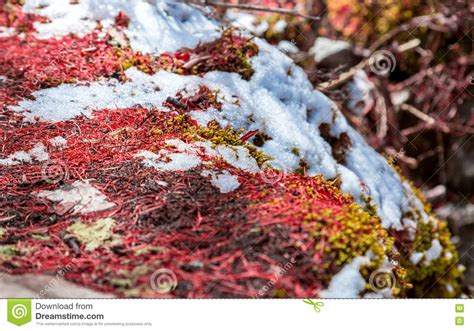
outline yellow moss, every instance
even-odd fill
[[[15,246],[17,245],[4,245],[0,246],[0,260],[6,261],[11,259],[16,256],[21,255],[21,251]]]
[[[160,127],[152,129],[150,133],[158,135],[175,133],[173,134],[182,134],[191,141],[207,140],[215,145],[236,146],[240,146],[244,147],[249,151],[249,155],[253,157],[259,166],[272,158],[266,155],[253,145],[245,141],[242,141],[240,137],[242,136],[243,130],[237,132],[230,128],[221,128],[219,124],[215,121],[211,121],[206,127],[198,127],[190,123],[187,115],[183,114],[174,117],[161,124]]]
[[[424,212],[428,215],[429,222],[424,221],[420,212],[415,210],[409,211],[405,216],[415,221],[417,225],[417,229],[415,238],[409,247],[412,247],[400,256],[400,263],[407,271],[406,277],[409,282],[415,284],[408,295],[416,297],[455,297],[459,295],[461,286],[462,274],[458,264],[458,254],[450,239],[451,235],[447,225],[447,222],[438,218],[432,213],[430,204],[425,199],[419,189],[415,187],[413,183],[405,178],[400,174],[402,181],[408,183],[416,198],[420,200],[423,205]],[[410,255],[415,252],[426,252],[431,246],[434,239],[438,240],[443,248],[439,258],[426,265],[423,258],[416,266],[410,260]],[[452,287],[453,291],[448,291],[447,286]]]
[[[67,228],[68,233],[69,231],[69,236],[75,236],[79,241],[85,245],[85,249],[90,251],[95,249],[104,245],[111,246],[117,243],[120,238],[112,232],[112,229],[115,224],[114,220],[110,218],[105,218],[97,221],[93,223],[84,223],[77,221]]]

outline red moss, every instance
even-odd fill
[[[183,113],[195,110],[206,110],[212,107],[216,109],[222,109],[222,104],[216,99],[218,99],[217,95],[218,91],[211,90],[206,86],[200,84],[199,88],[194,95],[190,96],[186,96],[186,91],[179,91],[174,98],[169,96],[164,104],[164,106],[175,110],[179,113]]]
[[[156,57],[150,55],[144,56],[139,53],[135,55],[131,54],[125,58],[124,67],[135,66],[148,73],[153,73],[159,70],[165,70],[179,74],[188,75],[203,75],[208,72],[213,71],[233,72],[237,73],[247,80],[251,78],[253,71],[249,61],[250,58],[258,54],[258,48],[254,42],[250,39],[242,37],[236,33],[235,29],[228,29],[222,33],[222,37],[212,42],[201,44],[193,49],[182,49],[173,54],[164,53]]]
[[[162,172],[144,166],[133,156],[140,150],[171,148],[164,141],[176,137],[190,142],[189,127],[184,131],[179,125],[173,130],[163,130],[175,119],[176,112],[163,113],[139,108],[120,110],[104,110],[96,113],[92,119],[81,118],[71,121],[53,124],[41,122],[12,128],[10,139],[3,141],[6,154],[31,147],[40,141],[47,146],[51,160],[67,169],[67,176],[57,183],[50,183],[41,175],[46,163],[0,167],[1,178],[8,178],[4,194],[0,199],[0,217],[9,219],[4,225],[7,231],[0,244],[13,244],[20,253],[8,260],[0,261],[0,270],[7,273],[51,272],[65,265],[73,265],[64,277],[86,286],[121,296],[166,296],[149,289],[149,277],[158,266],[172,270],[178,278],[178,288],[167,296],[186,297],[241,297],[281,295],[295,297],[313,296],[321,288],[325,287],[331,275],[340,269],[336,264],[327,269],[327,263],[314,250],[314,238],[308,238],[303,220],[308,211],[302,207],[311,204],[311,212],[321,214],[329,208],[337,216],[352,200],[319,177],[308,178],[290,174],[279,182],[274,183],[264,180],[273,174],[248,174],[232,167],[222,160],[202,155],[210,163],[186,172]],[[32,197],[31,192],[62,187],[75,181],[94,178],[96,184],[118,208],[107,211],[81,216],[82,222],[89,223],[104,217],[111,217],[117,222],[112,232],[121,238],[117,244],[88,252],[76,237],[66,236],[67,229],[77,217],[58,209],[53,202]],[[241,185],[235,192],[222,194],[200,173],[204,170],[226,170],[237,177]],[[285,265],[292,260],[290,270],[278,277],[278,284],[269,292],[261,292],[262,287],[275,278],[276,267]],[[59,135],[68,140],[66,149],[55,149],[47,140]],[[159,136],[151,132],[158,127],[164,131]],[[143,274],[137,274],[135,270],[144,270]]]
[[[108,45],[95,34],[91,34],[83,37],[71,36],[66,36],[60,39],[41,40],[29,35],[23,39],[16,37],[0,38],[2,45],[0,52],[0,75],[6,76],[8,80],[0,85],[0,106],[10,105],[23,98],[30,97],[33,92],[45,88],[57,86],[62,83],[72,83],[78,81],[93,81],[101,77],[109,77],[121,72],[120,60],[112,47]]]
[[[122,11],[120,11],[115,18],[115,23],[118,27],[127,28],[130,22],[130,19],[126,13]]]
[[[14,28],[16,32],[20,33],[25,32],[31,32],[35,31],[33,24],[36,22],[40,22],[44,23],[48,21],[48,19],[34,14],[28,13],[24,13],[21,6],[20,1],[16,1],[0,0],[0,26]]]

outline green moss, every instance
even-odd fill
[[[372,263],[376,266],[380,265],[390,249],[393,242],[389,240],[387,232],[381,227],[379,219],[372,217],[354,202],[349,205],[343,207],[341,213],[327,217],[331,212],[328,210],[324,218],[320,218],[315,235],[318,236],[318,233],[324,233],[325,227],[338,229],[330,232],[325,243],[324,251],[330,256],[333,256],[335,263],[338,265],[349,263],[354,257],[364,255],[369,249],[373,252],[375,256]]]
[[[300,152],[299,148],[295,147],[292,149],[292,153],[296,156],[298,157],[300,156]]]
[[[50,236],[47,235],[33,234],[32,233],[31,237],[38,240],[46,241],[50,239]]]
[[[121,288],[128,288],[132,286],[133,284],[133,283],[131,279],[121,278],[111,278],[110,281],[111,285]]]
[[[85,249],[90,251],[95,249],[104,245],[109,247],[114,245],[119,241],[119,237],[111,231],[116,223],[112,218],[105,218],[97,221],[93,223],[84,223],[77,221],[72,225],[67,228],[68,233],[69,231],[69,236],[73,236],[77,238],[81,243],[85,245]]]
[[[446,221],[438,219],[431,211],[431,207],[426,201],[420,191],[409,181],[402,177],[402,180],[408,182],[415,197],[420,200],[424,207],[424,211],[428,216],[429,220],[426,222],[419,211],[411,210],[405,216],[415,221],[417,225],[417,229],[415,238],[409,246],[405,243],[405,247],[401,247],[400,264],[407,270],[406,279],[415,286],[402,294],[412,297],[457,297],[460,293],[462,277],[462,269],[458,264],[458,254],[450,239],[451,235]],[[411,262],[409,257],[412,253],[417,252],[425,253],[431,246],[434,239],[438,240],[443,248],[439,258],[426,265],[424,258],[416,265]],[[448,284],[454,291],[447,291]]]
[[[12,259],[13,257],[21,255],[21,251],[15,246],[17,245],[3,245],[1,246],[0,247],[0,260],[4,260],[5,261]]]
[[[151,131],[154,135],[173,134],[181,134],[190,141],[208,140],[215,145],[236,146],[240,146],[244,147],[249,151],[249,155],[253,157],[259,166],[272,158],[266,155],[253,145],[245,141],[242,141],[241,137],[244,131],[242,130],[237,132],[231,128],[221,128],[219,124],[215,121],[210,121],[206,127],[199,127],[191,123],[188,116],[185,113],[174,117],[165,121]]]

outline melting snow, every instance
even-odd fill
[[[14,153],[3,159],[0,159],[0,165],[7,166],[17,165],[23,163],[31,163],[35,161],[43,162],[49,160],[49,156],[46,151],[45,146],[41,143],[37,143],[32,149],[27,152],[23,151],[19,151]]]
[[[350,49],[351,45],[347,42],[340,40],[333,40],[323,37],[318,37],[315,41],[314,45],[309,51],[310,54],[313,55],[316,61],[319,62],[332,55],[344,50]]]
[[[47,199],[59,203],[60,212],[67,213],[65,212],[70,212],[74,214],[85,214],[102,211],[115,207],[115,204],[108,201],[107,197],[99,190],[87,181],[76,181],[71,185],[52,191],[44,190],[36,194],[38,197]]]
[[[103,1],[99,0],[81,0],[78,4],[74,4],[69,0],[27,0],[24,6],[25,11],[48,17],[51,23],[35,23],[39,38],[48,38],[68,35],[69,33],[84,34],[90,33],[97,25],[97,20],[106,29],[112,25],[116,16],[120,11],[124,11],[131,19],[129,26],[125,31],[130,41],[132,47],[136,50],[148,53],[155,52],[175,51],[180,48],[185,47],[193,48],[200,42],[210,41],[219,36],[217,23],[208,19],[199,11],[176,1],[150,0],[146,1],[112,0]]]
[[[61,148],[65,147],[67,144],[67,140],[61,136],[56,136],[56,137],[49,139],[49,141],[54,147]]]
[[[366,283],[365,279],[362,276],[359,271],[362,266],[370,264],[370,258],[365,256],[358,256],[349,264],[345,265],[341,271],[332,277],[331,281],[328,288],[320,292],[321,298],[355,298],[360,297],[360,292],[365,289]]]
[[[410,261],[415,265],[416,265],[420,262],[423,257],[423,253],[421,252],[415,252],[410,255]]]
[[[425,253],[425,261],[426,265],[428,265],[433,261],[439,258],[440,257],[443,250],[443,248],[438,239],[433,239],[435,240],[432,240],[431,246]]]
[[[202,175],[206,177],[210,175],[211,177],[211,182],[213,186],[219,189],[221,193],[228,193],[233,191],[237,189],[240,185],[237,177],[231,174],[227,171],[223,171],[222,173],[219,173],[211,171],[203,171]]]
[[[186,143],[178,139],[171,139],[166,141],[167,145],[176,148],[178,153],[165,149],[161,149],[157,154],[147,150],[139,151],[135,156],[143,159],[143,164],[147,166],[156,168],[163,171],[183,171],[193,169],[202,163],[201,155],[206,155],[214,157],[219,157],[234,167],[251,172],[255,172],[259,170],[256,160],[250,155],[248,150],[242,146],[234,146],[230,147],[223,145],[218,145],[214,146],[210,141],[202,141],[191,144]]]
[[[186,152],[178,153],[168,153],[165,149],[156,154],[150,151],[143,150],[137,153],[136,156],[137,157],[143,158],[143,164],[150,167],[153,167],[162,171],[184,171],[189,170],[196,167],[201,164],[201,159],[197,156],[191,153]]]
[[[92,83],[88,86],[66,84],[35,93],[36,101],[24,100],[14,110],[25,112],[25,116],[30,119],[37,115],[44,120],[60,121],[82,114],[89,116],[94,109],[131,107],[138,104],[148,108],[155,107],[163,111],[162,104],[167,97],[186,87],[190,89],[202,84],[212,89],[218,89],[225,100],[238,99],[240,105],[224,101],[222,111],[211,110],[200,115],[193,113],[202,125],[213,118],[223,125],[230,125],[237,130],[257,130],[271,137],[261,148],[263,152],[274,158],[273,164],[284,171],[294,171],[303,160],[308,166],[308,175],[322,174],[325,178],[330,179],[340,175],[342,179],[342,189],[356,198],[368,194],[376,206],[384,228],[403,229],[402,216],[413,205],[422,213],[421,204],[416,197],[407,198],[411,189],[405,186],[396,172],[388,166],[386,160],[367,145],[361,136],[349,125],[333,103],[321,93],[313,89],[303,70],[295,65],[292,60],[264,41],[256,39],[260,52],[251,60],[255,75],[248,82],[235,73],[209,72],[203,77],[182,76],[162,71],[150,76],[131,68],[126,73],[131,81],[124,83],[113,80]],[[49,17],[52,23],[36,24],[41,37],[57,36],[72,32],[87,32],[91,21],[99,19],[105,27],[121,9],[131,17],[130,27],[126,31],[134,49],[146,52],[153,52],[194,46],[200,41],[209,40],[217,36],[213,31],[219,27],[214,21],[207,19],[198,11],[184,5],[166,1],[111,1],[85,0],[76,5],[70,5],[68,0],[60,1],[44,1],[51,5],[37,10],[33,8],[37,1],[27,1],[26,9]],[[318,128],[321,123],[328,123],[334,136],[346,131],[353,144],[347,154],[345,164],[338,164],[332,156],[331,147],[320,135]],[[255,164],[244,161],[247,152],[238,148],[231,153],[234,160],[223,147],[218,152],[230,163],[242,169],[258,169]],[[198,162],[194,156],[170,155],[174,164],[188,167]],[[155,156],[144,153],[150,165],[166,166]],[[298,156],[293,153],[295,147],[300,151]],[[361,183],[368,189],[364,193]],[[155,86],[160,86],[161,91],[156,91]],[[359,81],[359,88],[364,83]]]

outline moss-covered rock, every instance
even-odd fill
[[[210,41],[169,13],[154,17],[161,24],[165,16],[183,29],[177,41],[161,40],[160,48],[171,48],[167,53],[145,53],[136,36],[128,35],[130,47],[99,37],[103,26],[94,23],[91,34],[80,38],[72,34],[60,39],[41,39],[41,26],[22,37],[16,35],[5,37],[11,52],[0,52],[0,71],[9,81],[0,93],[2,106],[7,108],[9,139],[4,141],[0,163],[1,176],[8,180],[1,198],[2,227],[0,253],[0,271],[13,274],[46,273],[71,265],[63,277],[88,287],[119,296],[144,297],[309,297],[320,296],[349,297],[386,297],[459,296],[460,269],[446,224],[434,217],[417,191],[391,167],[390,163],[369,147],[325,96],[313,90],[302,70],[268,44],[234,29],[222,30]],[[33,51],[40,45],[63,49],[65,57],[82,66],[76,72],[59,59],[43,72]],[[115,27],[127,35],[140,16],[120,6],[110,13],[120,15]],[[196,11],[178,4],[170,12],[185,8],[194,19],[216,28],[217,24]],[[71,187],[87,184],[94,194],[70,199]],[[349,272],[353,280],[340,284],[341,275]],[[131,19],[124,25],[123,14]],[[21,94],[16,91],[27,82]],[[57,145],[58,137],[67,142]],[[166,35],[174,31],[157,31]]]

